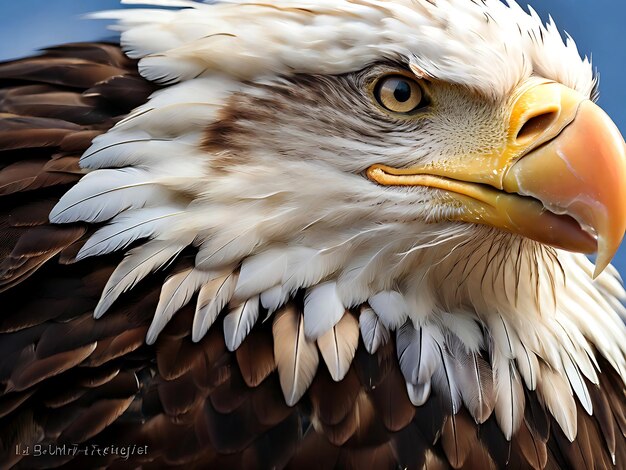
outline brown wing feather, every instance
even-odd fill
[[[248,386],[254,388],[261,384],[277,367],[274,357],[272,335],[268,328],[257,328],[251,332],[236,352],[237,361],[244,380]]]

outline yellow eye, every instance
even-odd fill
[[[385,76],[376,84],[375,91],[375,96],[380,105],[390,111],[397,113],[409,113],[415,110],[422,105],[424,96],[420,85],[415,81],[407,77],[400,75]]]

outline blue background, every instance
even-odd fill
[[[532,0],[528,1],[545,20],[551,14],[562,31],[566,31],[573,36],[583,54],[591,55],[601,77],[601,93],[600,104],[615,121],[626,136],[626,84],[622,77],[626,69],[626,30],[623,23],[626,18],[626,0]],[[115,34],[106,30],[106,22],[81,20],[81,15],[87,12],[120,7],[118,0],[5,0],[0,3],[0,60],[18,57],[29,53],[38,48],[65,42],[114,38]],[[626,245],[614,262],[622,274],[626,274]]]

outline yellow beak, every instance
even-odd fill
[[[389,186],[425,186],[444,190],[459,209],[449,219],[493,226],[562,249],[589,254],[597,252],[596,275],[604,270],[616,253],[626,230],[626,145],[616,126],[602,109],[573,90],[552,82],[534,85],[521,93],[515,102],[509,118],[506,144],[488,154],[472,156],[444,165],[431,164],[419,167],[399,169],[376,164],[368,169],[368,178],[379,184]]]

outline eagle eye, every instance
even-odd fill
[[[422,89],[418,83],[410,78],[400,75],[392,75],[381,78],[376,85],[374,91],[375,98],[381,106],[390,111],[396,113],[409,113],[423,106],[424,96]]]

